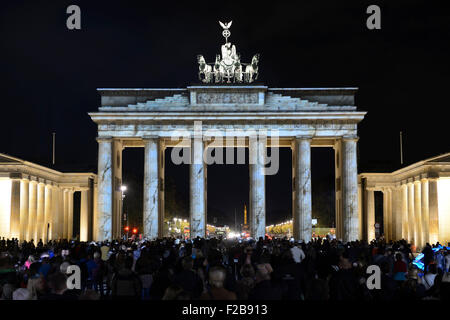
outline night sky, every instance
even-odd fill
[[[196,55],[203,54],[209,62],[218,53],[223,40],[218,22],[233,20],[231,40],[244,61],[250,60],[254,53],[261,53],[259,80],[270,87],[359,87],[356,99],[358,109],[369,112],[359,127],[359,171],[390,171],[400,168],[399,132],[403,131],[405,165],[449,151],[448,105],[450,22],[449,15],[440,2],[410,1],[329,1],[262,2],[242,1],[199,2],[147,1],[7,1],[0,6],[1,126],[0,152],[64,171],[97,171],[97,156],[96,127],[86,113],[97,110],[101,100],[95,88],[181,88],[198,82]],[[238,224],[241,217],[244,203],[248,203],[248,165],[243,165],[208,166],[208,208],[210,217],[219,217],[218,223],[234,223],[234,209],[238,210]],[[288,219],[291,212],[291,151],[282,149],[280,174],[267,178],[267,222],[272,223]],[[334,171],[332,149],[314,149],[312,153],[313,167],[313,210],[326,207],[333,211]],[[139,216],[142,206],[143,149],[125,149],[123,180],[129,187],[125,206]],[[188,166],[176,167],[168,163],[166,178],[174,187],[181,205],[188,199]],[[81,30],[70,31],[66,27],[66,7],[74,3],[81,7]],[[381,30],[368,30],[366,26],[366,7],[374,3],[381,7]],[[57,134],[57,166],[51,166],[52,132]]]

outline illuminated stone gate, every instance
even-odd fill
[[[248,147],[250,158],[264,158],[267,146],[292,148],[293,210],[294,238],[309,241],[312,233],[311,210],[311,147],[329,147],[335,149],[336,191],[336,221],[337,237],[346,240],[354,240],[360,237],[360,226],[358,212],[357,153],[357,124],[363,119],[366,112],[357,111],[354,101],[355,88],[271,88],[261,85],[215,85],[209,84],[178,89],[97,89],[101,96],[101,105],[98,111],[89,114],[98,127],[98,167],[97,240],[116,238],[121,235],[121,211],[122,149],[129,147],[145,147],[144,180],[144,236],[151,238],[163,236],[164,190],[164,149],[176,145],[181,141],[171,139],[176,130],[189,133],[188,142],[182,146],[189,149],[194,163],[190,164],[190,229],[192,237],[206,235],[207,197],[207,165],[201,159],[206,149],[220,146],[205,138],[195,139],[195,126],[200,126],[202,131],[215,130],[215,137],[226,137],[229,131],[236,132],[236,147]],[[251,236],[258,237],[265,235],[265,177],[263,173],[264,162],[257,162],[249,165],[250,197],[249,211]],[[269,137],[266,141],[260,138],[252,139],[250,131],[278,132],[279,137],[276,143]]]

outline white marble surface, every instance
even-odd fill
[[[145,138],[144,165],[144,208],[143,219],[144,235],[146,238],[153,239],[158,237],[159,205],[160,202],[159,197],[159,171],[158,173],[159,165],[159,143],[157,138]]]
[[[359,233],[358,206],[357,187],[358,189],[357,174],[357,138],[352,137],[348,138],[344,137],[342,143],[342,183],[343,195],[342,199],[343,203],[343,213],[344,217],[343,236],[343,241],[354,241],[358,239]]]
[[[206,237],[206,209],[205,202],[206,193],[205,176],[207,167],[203,160],[204,146],[202,139],[198,138],[192,139],[191,158],[192,163],[190,166],[190,235],[192,239],[198,236],[202,237]]]
[[[112,164],[112,143],[110,139],[98,139],[99,146],[98,163],[98,207],[97,211],[98,217],[97,216],[98,240],[101,241],[111,239],[112,235],[112,195],[113,191]]]
[[[250,220],[250,230],[251,236],[255,239],[265,236],[266,213],[265,194],[265,182],[264,167],[266,152],[266,145],[264,139],[249,138],[249,165],[250,189],[249,198],[250,204],[249,208]]]
[[[294,229],[294,238],[298,240],[302,240],[306,242],[310,242],[312,235],[312,206],[311,183],[311,141],[310,137],[296,137],[295,142],[296,161],[295,168],[295,200],[296,198],[295,209],[293,219]]]

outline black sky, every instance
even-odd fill
[[[249,60],[254,53],[261,53],[260,80],[270,87],[295,87],[358,86],[357,106],[369,113],[359,127],[359,171],[389,171],[399,168],[399,131],[403,131],[405,165],[449,151],[448,104],[450,19],[443,2],[409,1],[317,1],[274,2],[234,1],[201,2],[144,1],[9,1],[0,7],[1,125],[0,152],[5,153],[51,167],[51,132],[57,132],[57,168],[63,170],[96,171],[97,156],[96,127],[87,114],[97,109],[101,102],[95,88],[160,87],[182,87],[197,82],[196,54],[201,54],[212,59],[222,44],[221,29],[216,20],[233,20],[231,41],[236,45],[244,60]],[[228,214],[248,201],[247,166],[228,166],[224,168],[209,167],[208,200],[215,210]],[[284,150],[281,155],[282,169],[279,175],[268,178],[268,222],[287,218],[290,208],[290,151]],[[124,179],[137,190],[131,191],[127,202],[140,197],[143,155],[139,150],[127,150],[124,154]],[[313,150],[313,185],[328,184],[333,188],[332,151]],[[66,28],[66,8],[72,4],[80,5],[82,14],[82,30],[71,31]],[[366,29],[366,7],[371,4],[380,5],[382,12],[382,30]],[[182,195],[186,193],[187,168],[171,168],[166,174],[174,178]]]

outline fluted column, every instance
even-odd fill
[[[62,196],[61,193],[62,193],[60,188],[55,186],[52,190],[52,229],[51,227],[52,232],[51,239],[56,240],[63,238],[64,216]]]
[[[112,238],[112,229],[113,199],[113,193],[112,150],[112,137],[102,138],[98,137],[97,140],[99,145],[98,158],[98,202],[97,215],[98,241],[111,240]]]
[[[401,206],[402,202],[402,192],[401,187],[397,186],[393,189],[392,206],[393,206],[392,215],[393,232],[392,236],[393,240],[400,240],[402,237],[402,210]]]
[[[154,239],[158,237],[159,233],[160,198],[160,176],[159,178],[160,158],[159,156],[160,148],[159,138],[155,135],[150,137],[144,137],[145,146],[144,173],[144,191],[143,220],[144,236],[150,239]]]
[[[98,209],[98,205],[97,207],[98,199],[98,184],[96,183],[94,183],[93,198],[93,218],[92,225],[92,237],[94,240],[98,240],[99,239],[98,232],[98,213],[97,215]]]
[[[66,188],[62,189],[62,198],[63,216],[62,231],[62,235],[63,239],[68,239],[68,227],[69,213],[68,206],[69,208],[68,193],[68,189],[64,189]]]
[[[366,191],[366,203],[367,209],[366,207],[367,217],[366,219],[367,223],[367,233],[368,241],[375,239],[375,207],[374,194],[374,190],[370,189]]]
[[[48,242],[48,241],[51,237],[51,232],[50,234],[51,229],[52,215],[52,186],[50,185],[46,185],[45,188],[45,199],[44,220],[44,240],[43,238],[44,243]]]
[[[417,247],[417,229],[415,223],[415,215],[414,208],[415,210],[414,201],[414,185],[411,181],[407,184],[408,188],[408,215],[409,237],[408,241],[414,243]]]
[[[10,227],[10,238],[19,238],[20,234],[20,205],[21,185],[21,181],[17,179],[11,179],[11,204]]]
[[[296,153],[295,174],[295,197],[296,201],[295,205],[295,209],[293,217],[293,230],[294,238],[307,242],[311,241],[312,233],[312,207],[311,184],[311,137],[298,136],[295,140],[295,145],[294,152]]]
[[[21,180],[20,195],[20,231],[19,238],[21,241],[26,240],[27,235],[28,231],[28,227],[29,199],[29,181],[24,179],[25,180]]]
[[[385,239],[387,240],[389,239],[388,230],[388,203],[389,197],[387,188],[384,188],[383,191],[383,231]]]
[[[38,186],[36,181],[30,181],[29,184],[29,211],[28,230],[28,234],[27,239],[29,240],[33,239],[36,245],[37,231],[37,225],[36,227],[37,221],[37,190]]]
[[[70,189],[69,188],[68,195],[68,239],[72,239],[73,237],[73,204],[74,194],[74,190]]]
[[[344,137],[342,141],[342,187],[343,195],[342,199],[343,203],[343,208],[344,226],[343,239],[345,242],[357,240],[359,232],[358,209],[357,186],[357,137]]]
[[[266,140],[256,136],[249,136],[249,175],[250,181],[249,185],[250,189],[249,197],[250,229],[251,236],[255,239],[265,236],[265,221],[266,217],[265,192],[265,180],[264,167],[266,151]]]
[[[45,208],[45,184],[41,182],[39,184],[38,182],[37,197],[37,234],[36,243],[40,240],[44,240],[44,230]]]
[[[415,228],[417,231],[416,246],[418,247],[423,247],[422,226],[421,204],[421,185],[420,181],[415,181],[414,184],[414,202],[415,224]]]
[[[88,205],[89,207],[89,202],[88,193],[89,189],[86,188],[81,190],[81,194],[80,213],[80,241],[88,241],[89,216]]]
[[[207,166],[203,159],[204,147],[204,143],[201,136],[194,136],[191,143],[190,186],[190,236],[192,239],[198,236],[201,237],[206,237],[206,215],[207,209],[205,203],[206,190],[205,179],[205,173]]]
[[[388,240],[392,240],[392,231],[393,227],[392,222],[392,188],[388,188],[388,216],[387,214],[388,222],[388,230],[387,228],[388,234]]]
[[[428,186],[428,182],[426,179],[422,179],[421,182],[421,215],[422,221],[421,219],[422,231],[423,238],[422,240],[424,245],[430,241],[429,232],[429,209],[428,192],[429,194]]]
[[[409,225],[408,208],[408,186],[405,184],[401,184],[401,202],[402,222],[402,238],[406,240],[410,241]]]
[[[439,223],[438,200],[438,187],[437,189],[438,180],[435,178],[428,178],[428,203],[429,225],[429,242],[435,244],[439,239]]]

